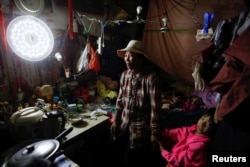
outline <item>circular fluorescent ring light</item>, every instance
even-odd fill
[[[7,28],[6,35],[7,33],[7,41],[10,47],[16,55],[20,57],[29,61],[39,61],[44,59],[49,56],[53,48],[54,44],[54,40],[53,35],[49,27],[41,20],[33,16],[19,16],[12,20],[9,24]]]
[[[44,6],[44,0],[14,0],[15,3],[18,9],[22,12],[26,14],[36,16],[43,12],[45,4]]]

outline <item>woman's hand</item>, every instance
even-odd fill
[[[162,140],[162,131],[157,127],[155,128],[151,128],[151,141],[155,143],[161,144]]]
[[[120,128],[116,122],[115,121],[111,124],[110,131],[110,132],[113,138],[113,140],[116,140],[117,135],[118,135],[119,130],[120,132]]]

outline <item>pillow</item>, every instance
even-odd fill
[[[218,99],[219,95],[219,93],[212,90],[210,87],[206,86],[203,91],[199,91],[194,89],[190,92],[190,95],[192,95],[200,97],[205,105],[207,106],[205,107],[212,108],[216,108],[217,105],[219,101]]]

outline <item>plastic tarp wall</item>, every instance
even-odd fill
[[[191,85],[194,83],[192,76],[192,67],[195,60],[200,59],[200,52],[211,45],[211,38],[205,39],[198,41],[196,39],[197,30],[203,29],[204,17],[204,13],[214,13],[215,16],[211,25],[212,30],[214,30],[218,22],[224,19],[228,19],[234,16],[246,8],[244,0],[232,0],[228,1],[208,0],[210,1],[202,0],[150,0],[149,3],[145,27],[144,29],[143,40],[148,57],[162,69],[172,75],[178,80]],[[186,31],[178,32],[157,32],[145,31],[148,30],[159,30],[163,25],[161,20],[164,16],[168,19],[167,26],[170,30],[175,29],[183,29]]]

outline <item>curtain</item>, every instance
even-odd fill
[[[215,17],[211,25],[213,31],[218,23],[221,19],[229,19],[246,8],[244,0],[234,0],[226,1],[208,0],[210,1],[202,0],[150,0],[149,2],[147,16],[146,18],[143,36],[143,40],[148,57],[152,61],[162,69],[174,77],[178,80],[188,84],[194,84],[194,81],[192,77],[192,68],[195,61],[200,59],[200,52],[212,44],[210,38],[197,41],[195,37],[198,30],[202,30],[204,21],[203,17],[205,12],[214,13]],[[161,20],[164,16],[168,19],[167,26],[170,30],[182,29],[185,31],[177,32],[171,31],[163,33],[159,31],[158,32],[146,31],[149,30],[158,30],[163,26]]]

